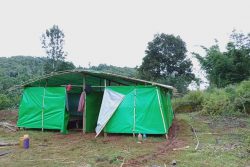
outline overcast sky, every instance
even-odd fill
[[[28,55],[35,56],[42,56],[46,54],[41,47],[40,37],[43,32],[54,24],[58,25],[64,32],[66,37],[66,43],[65,50],[69,53],[67,59],[77,65],[87,67],[89,63],[96,65],[103,63],[119,66],[123,66],[134,67],[141,64],[147,44],[153,37],[157,33],[162,33],[178,35],[186,42],[188,51],[200,51],[198,45],[211,46],[214,42],[214,38],[218,39],[222,47],[226,43],[233,29],[244,32],[250,32],[250,1],[246,0],[184,0],[180,1],[176,0],[169,1],[151,0],[126,0],[122,1],[116,0],[85,1],[69,0],[65,1],[61,0],[19,0],[15,1],[9,0],[0,1],[0,56]]]

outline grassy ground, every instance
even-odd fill
[[[29,130],[27,131],[22,130],[17,132],[10,132],[6,129],[0,128],[0,141],[18,141],[20,137],[28,133],[30,137],[30,149],[25,150],[16,146],[12,146],[0,147],[0,152],[8,150],[14,151],[11,153],[0,157],[0,162],[1,166],[106,166],[150,166],[154,165],[163,166],[170,166],[172,160],[176,160],[178,167],[186,166],[190,167],[205,166],[211,167],[218,166],[226,166],[230,167],[241,166],[250,166],[250,117],[221,117],[214,119],[209,117],[201,116],[197,113],[182,113],[176,115],[176,119],[173,127],[171,131],[171,137],[168,141],[162,136],[148,136],[146,140],[141,144],[137,143],[137,140],[130,135],[110,135],[106,138],[102,137],[94,138],[94,134],[88,134],[84,135],[78,132],[71,132],[67,135],[63,135],[58,132],[45,132]],[[15,112],[11,112],[11,114],[6,114],[7,111],[0,111],[0,121],[10,121],[15,122],[16,119]],[[195,151],[196,141],[190,125],[192,125],[197,133],[200,144],[197,150]],[[173,149],[186,147],[189,146],[189,148],[175,151]]]

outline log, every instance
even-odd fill
[[[0,151],[0,156],[2,156],[8,154],[12,152],[11,150],[7,151]]]
[[[8,143],[0,142],[0,146],[12,146],[20,144],[17,142]]]
[[[0,122],[0,126],[5,127],[3,128],[7,128],[12,131],[14,132],[18,131],[16,129],[16,126],[11,124],[7,122]]]
[[[182,150],[188,149],[190,146],[186,146],[184,147],[178,148],[174,148],[173,151]]]

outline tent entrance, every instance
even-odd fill
[[[78,109],[79,102],[82,90],[82,89],[77,90],[73,89],[72,91],[68,92],[67,93],[67,102],[66,107],[69,114],[68,129],[71,130],[80,130],[84,132],[95,132],[95,128],[96,126],[99,113],[103,96],[103,90],[92,90],[86,93],[85,100],[84,98],[85,106],[83,112],[79,112]]]
[[[83,112],[78,112],[78,105],[81,93],[67,93],[67,103],[66,107],[69,114],[69,119],[67,128],[70,130],[81,130],[83,127]]]

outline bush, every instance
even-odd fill
[[[229,94],[223,89],[214,89],[209,92],[206,92],[204,98],[205,96],[202,106],[202,113],[212,115],[220,115],[226,113],[231,113],[233,108],[230,101]]]
[[[3,94],[0,94],[0,109],[3,109],[9,107],[11,105],[11,101],[9,97]]]
[[[184,97],[180,98],[173,99],[172,104],[173,104],[173,108],[175,112],[188,112],[197,111],[201,109],[204,98],[204,93],[201,91],[189,91]]]
[[[233,102],[235,109],[241,112],[247,113],[250,114],[250,81],[244,81],[239,84],[239,85],[236,89],[236,96]]]
[[[183,112],[202,111],[203,114],[216,115],[227,115],[236,114],[240,112],[242,113],[246,113],[250,114],[250,80],[246,81],[244,81],[237,85],[230,85],[222,89],[215,88],[213,89],[202,92],[203,91],[191,91],[181,98],[177,98],[172,100],[173,104],[173,108],[175,112]]]

